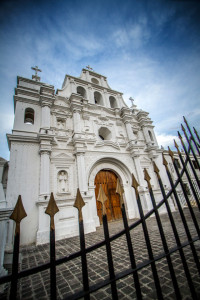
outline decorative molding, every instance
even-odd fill
[[[98,141],[95,146],[97,148],[101,147],[110,146],[116,149],[120,150],[120,147],[118,143],[116,142],[104,140],[105,141]]]

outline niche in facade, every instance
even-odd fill
[[[109,98],[110,104],[111,109],[112,108],[116,108],[117,107],[117,103],[116,99],[112,96],[110,96]]]
[[[31,108],[27,108],[25,109],[24,122],[25,124],[29,124],[33,125],[34,123],[34,110]]]
[[[64,193],[68,192],[68,175],[66,171],[64,170],[62,170],[58,172],[57,177],[57,192],[60,193]]]
[[[100,139],[105,140],[110,140],[112,137],[111,131],[107,128],[105,127],[101,127],[99,130],[99,135]]]
[[[58,118],[57,121],[57,128],[60,129],[65,129],[65,120],[61,119]]]
[[[96,78],[92,78],[91,81],[91,82],[95,84],[99,84],[99,82]]]
[[[152,142],[154,141],[151,131],[148,131],[150,139]]]
[[[103,105],[103,100],[102,95],[98,92],[96,92],[98,91],[94,92],[94,100],[96,104],[104,106]]]
[[[83,87],[79,86],[77,88],[77,93],[83,97],[86,98],[86,91]]]

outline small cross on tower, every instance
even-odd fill
[[[89,65],[85,67],[88,68],[86,69],[93,71],[93,70]]]
[[[133,107],[134,103],[134,100],[131,96],[129,99],[131,102]]]
[[[40,78],[37,73],[40,72],[42,72],[42,70],[37,67],[39,66],[34,66],[36,67],[31,67],[31,69],[35,71],[35,75],[32,75],[32,79],[36,81],[40,81]]]

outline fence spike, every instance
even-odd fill
[[[139,194],[138,189],[139,184],[138,183],[136,179],[132,173],[132,186],[135,190],[136,196],[137,198]]]
[[[147,182],[149,191],[152,187],[150,182],[151,178],[150,175],[149,175],[147,170],[145,167],[144,172],[144,178]]]
[[[79,188],[78,187],[77,192],[76,199],[74,204],[74,208],[75,206],[78,210],[79,214],[79,222],[83,220],[82,212],[82,208],[85,204],[85,203],[81,195]]]
[[[178,130],[178,135],[180,140],[182,141],[182,137],[179,131]]]
[[[53,195],[53,193],[51,193],[49,201],[46,209],[45,212],[47,214],[51,217],[51,221],[50,225],[51,229],[55,229],[54,220],[54,216],[59,210]]]
[[[181,128],[183,131],[184,133],[186,131],[183,125],[181,123]]]
[[[124,203],[123,198],[124,189],[123,188],[119,181],[118,177],[117,180],[116,193],[119,194],[120,198],[120,205],[122,209],[122,204]]]
[[[177,145],[175,138],[174,140],[174,144],[177,150],[178,154],[181,154],[179,148],[178,143]]]
[[[105,203],[107,200],[107,198],[101,184],[100,185],[99,192],[97,200],[102,203],[103,211],[103,215],[106,215],[106,210]]]
[[[153,160],[154,171],[156,174],[158,178],[159,179],[160,179],[159,170],[155,162]]]
[[[168,147],[168,152],[172,160],[173,162],[174,160],[174,155],[169,146]]]
[[[26,217],[27,215],[22,202],[21,195],[19,195],[18,198],[17,202],[13,211],[10,217],[10,219],[14,220],[16,223],[15,235],[17,232],[18,234],[20,230],[20,226],[19,225],[22,219]]]
[[[187,126],[188,124],[186,118],[183,116],[183,119],[186,124]]]
[[[164,156],[163,152],[162,154],[163,160],[163,164],[165,167],[167,171],[168,169],[168,163]]]

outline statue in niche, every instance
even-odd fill
[[[63,120],[57,120],[57,125],[58,129],[64,129],[65,125]]]
[[[68,175],[66,171],[62,170],[58,172],[57,181],[57,187],[58,193],[63,193],[68,192]]]

